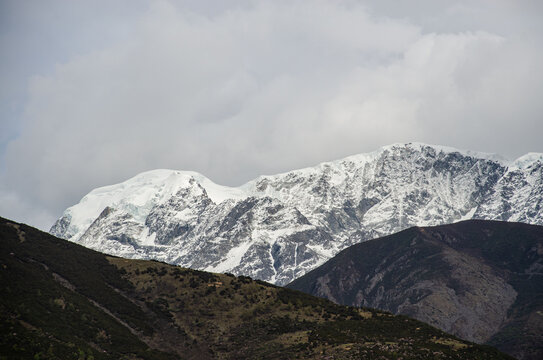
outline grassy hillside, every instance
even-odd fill
[[[0,299],[0,359],[320,359],[511,359],[493,348],[463,341],[416,320],[366,308],[356,308],[337,305],[327,300],[242,277],[189,270],[157,262],[124,259],[109,257],[57,238],[27,226],[0,219],[0,281],[2,292]]]

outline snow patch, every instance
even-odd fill
[[[458,222],[473,219],[473,217],[478,207],[474,207],[458,220],[455,222]]]
[[[231,249],[224,257],[225,260],[214,266],[209,266],[203,270],[210,272],[223,273],[236,267],[241,264],[241,260],[247,251],[253,243],[252,241],[247,241],[238,246]]]
[[[523,155],[511,163],[510,168],[515,169],[526,169],[532,166],[534,163],[539,162],[543,165],[543,153],[532,153],[534,152]]]

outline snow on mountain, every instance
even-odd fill
[[[543,225],[543,154],[528,154],[510,163],[496,155],[457,150],[452,148],[415,143],[386,146],[376,151],[281,174],[260,177],[237,188],[217,185],[199,173],[185,171],[155,170],[140,174],[122,183],[93,190],[77,204],[67,209],[51,229],[52,234],[110,254],[133,258],[155,259],[198,269],[247,275],[282,285],[318,266],[344,248],[358,242],[393,233],[414,225],[425,226],[444,224],[471,218],[517,221]]]

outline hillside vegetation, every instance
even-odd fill
[[[336,305],[330,301],[244,277],[195,271],[152,261],[130,260],[107,256],[55,237],[24,225],[0,219],[0,281],[2,292],[0,299],[0,359],[305,359],[512,359],[492,348],[464,341],[421,322],[377,310]]]

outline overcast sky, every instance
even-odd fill
[[[150,169],[163,168],[198,171],[223,185],[239,185],[259,175],[281,172],[376,149],[390,143],[416,141],[500,154],[512,159],[528,152],[543,152],[543,2],[539,0],[395,1],[133,1],[41,1],[0,0],[0,215],[48,230],[56,218],[93,188],[118,182]]]

